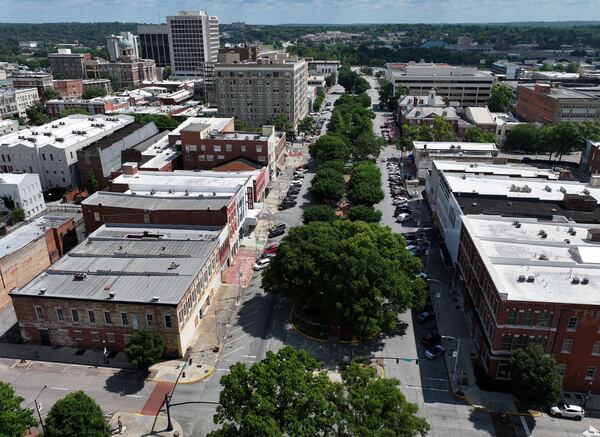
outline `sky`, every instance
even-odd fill
[[[0,22],[54,22],[77,21],[82,22],[109,21],[157,23],[165,21],[165,16],[174,15],[177,10],[206,10],[209,14],[218,16],[221,23],[240,21],[256,24],[315,23],[475,23],[525,21],[568,21],[600,19],[600,0],[206,0],[202,1],[194,0],[0,0]]]

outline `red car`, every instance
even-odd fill
[[[263,250],[264,255],[265,254],[275,254],[278,248],[278,244],[273,244],[268,246]]]

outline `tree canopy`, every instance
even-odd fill
[[[488,101],[488,107],[491,112],[504,112],[508,107],[508,105],[512,97],[512,91],[506,85],[502,84],[495,84],[492,88],[490,98]]]
[[[133,114],[136,123],[147,124],[153,122],[160,129],[173,129],[177,127],[185,118],[184,116],[183,120],[177,119],[173,117],[164,115],[146,114]]]
[[[26,114],[29,121],[31,125],[37,126],[45,124],[49,122],[50,120],[49,116],[46,114],[44,108],[42,104],[36,101],[33,105],[26,109]]]
[[[472,127],[467,130],[465,136],[465,141],[471,142],[494,143],[498,140],[496,136],[495,133],[487,131],[477,127]]]
[[[37,425],[35,420],[31,409],[21,407],[24,398],[16,394],[10,384],[0,380],[0,436],[5,437],[19,437],[23,436],[29,427]]]
[[[370,437],[399,436],[412,437],[426,434],[430,427],[424,419],[416,416],[417,406],[408,402],[398,387],[399,381],[394,379],[380,379],[372,368],[352,363],[342,371],[342,382],[332,382],[322,364],[302,350],[287,346],[275,353],[268,351],[265,358],[249,367],[242,363],[237,363],[230,367],[230,372],[221,378],[222,388],[214,422],[222,428],[209,434],[209,437],[300,436],[327,436]]]
[[[530,406],[537,405],[545,406],[558,401],[562,395],[562,378],[558,371],[554,357],[545,354],[543,348],[539,344],[531,343],[525,348],[518,349],[513,351],[510,361],[512,384],[515,394],[521,401]]]
[[[338,83],[345,89],[347,93],[352,94],[360,94],[365,92],[371,88],[367,80],[359,74],[353,71],[347,66],[342,66],[338,71]]]
[[[358,136],[355,140],[350,143],[350,153],[353,159],[358,160],[365,160],[371,158],[375,159],[379,156],[385,145],[385,142],[382,137],[375,135],[372,130],[367,130]]]
[[[79,437],[83,436],[94,437],[110,437],[110,429],[104,417],[101,409],[92,398],[87,395],[82,391],[77,391],[69,394],[55,403],[50,409],[45,421],[45,430],[44,437]]]
[[[341,136],[327,133],[309,146],[309,153],[311,157],[320,161],[339,160],[345,160],[349,157],[349,152],[347,144]]]
[[[348,192],[348,198],[351,203],[357,205],[359,204],[371,206],[383,200],[384,196],[381,186],[381,173],[378,167],[370,161],[360,161],[353,164]]]
[[[323,202],[331,204],[336,204],[343,197],[345,190],[345,186],[343,174],[333,168],[325,167],[318,170],[311,182],[310,192],[317,197]]]
[[[60,98],[60,94],[54,87],[50,86],[44,88],[43,97],[47,100],[51,100]]]
[[[164,340],[159,332],[144,328],[134,332],[124,350],[130,362],[136,366],[140,370],[146,371],[153,365],[159,361],[163,354],[164,350]]]
[[[336,219],[337,217],[333,208],[327,205],[317,205],[306,208],[303,213],[303,223],[306,224],[311,222],[316,221],[330,222]]]
[[[309,116],[305,116],[300,122],[298,126],[298,131],[306,135],[311,133],[314,131],[316,123],[314,118]]]
[[[363,221],[369,223],[379,223],[381,219],[382,213],[371,206],[365,205],[356,205],[349,208],[347,214],[347,218],[352,221]]]
[[[266,291],[286,296],[301,309],[322,320],[340,325],[352,336],[367,337],[378,332],[391,332],[396,326],[397,314],[409,308],[422,306],[425,296],[425,283],[414,276],[421,268],[420,260],[410,255],[401,236],[382,226],[356,221],[337,220],[331,223],[315,222],[291,229],[278,248],[278,254],[263,272],[262,284]]]
[[[82,96],[83,99],[91,99],[93,98],[106,96],[106,90],[101,86],[97,85],[93,85],[88,87],[83,91]]]
[[[276,130],[280,132],[292,132],[293,128],[292,124],[286,115],[282,113],[278,113],[272,116],[268,121],[267,124],[274,125]]]

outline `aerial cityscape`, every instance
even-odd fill
[[[600,437],[600,175],[600,25],[596,1],[379,1],[261,0],[221,2],[134,0],[88,1],[0,0],[0,417],[0,437],[208,436],[480,437]]]

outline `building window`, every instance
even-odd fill
[[[592,354],[593,355],[600,355],[600,341],[596,341],[593,343]]]
[[[207,162],[208,161],[214,161],[214,155],[206,155]]]
[[[171,319],[171,315],[166,314],[164,315],[164,319],[165,327],[167,328],[171,328],[172,326]]]
[[[214,145],[213,147],[213,151],[216,152],[221,152],[221,146],[219,145]]]
[[[230,144],[226,144],[226,150],[227,152],[231,152],[232,150],[232,145]]]
[[[241,152],[246,152],[246,147],[245,145],[241,145]]]
[[[261,155],[262,156],[258,156],[258,161],[261,162],[266,162],[266,157]]]
[[[121,313],[121,318],[123,327],[128,325],[128,318],[127,313]]]
[[[566,364],[557,364],[557,369],[558,373],[562,376],[564,376],[566,369]]]
[[[497,371],[497,378],[502,379],[510,379],[510,364],[506,363],[501,363],[503,364],[498,364]]]
[[[114,333],[107,333],[107,342],[110,343],[114,343],[115,341],[115,337]]]
[[[571,339],[565,339],[563,342],[561,350],[561,353],[569,354],[571,351],[573,343],[573,340]]]
[[[93,310],[88,310],[88,314],[89,322],[93,324],[95,323],[95,315]]]
[[[586,380],[592,380],[595,378],[596,370],[596,366],[589,366],[587,369],[585,377]]]
[[[42,309],[42,307],[36,306],[35,309],[35,317],[39,320],[44,320],[44,312]]]
[[[200,150],[204,152],[205,150],[206,152],[206,146],[203,144],[200,145]]]
[[[56,315],[56,317],[58,321],[64,321],[64,317],[63,310],[61,308],[57,308],[55,309]]]
[[[518,315],[518,311],[515,309],[510,309],[512,310],[508,310],[507,313],[506,323],[510,325],[516,325]]]
[[[510,350],[512,349],[513,335],[509,334],[505,334],[502,336],[501,349],[504,350]]]
[[[146,313],[146,318],[147,326],[149,326],[153,324],[153,314],[148,313],[147,315]]]
[[[79,318],[78,311],[77,309],[71,309],[71,314],[73,323],[74,322],[79,322]]]
[[[545,327],[549,326],[550,317],[550,313],[546,311],[545,311],[538,313],[535,324],[536,326]]]
[[[100,222],[100,213],[98,212],[94,212],[94,218],[95,222]]]
[[[519,313],[519,317],[518,324],[521,325],[530,326],[532,325],[533,317],[533,311],[529,310],[524,311]]]
[[[569,319],[567,327],[567,331],[576,331],[577,328],[578,318],[579,317],[573,316],[569,318]]]
[[[105,310],[104,315],[105,324],[109,324],[108,325],[112,324],[111,316],[110,312],[106,311]]]
[[[256,145],[256,151],[257,153],[261,153],[262,151],[262,145]]]

